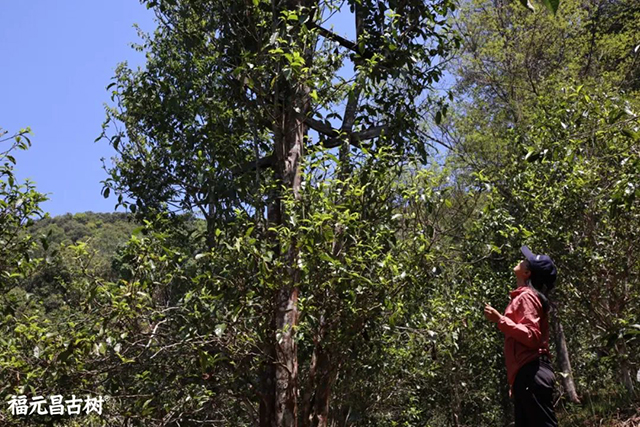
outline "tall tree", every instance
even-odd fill
[[[156,14],[160,25],[153,37],[146,38],[144,46],[150,53],[146,70],[133,71],[122,65],[118,70],[114,90],[115,107],[109,109],[105,129],[119,154],[105,184],[105,196],[113,189],[118,195],[131,197],[142,216],[161,209],[199,210],[208,221],[209,247],[214,245],[216,225],[235,217],[238,209],[261,218],[266,203],[268,213],[260,237],[273,243],[273,250],[282,257],[283,280],[274,291],[271,326],[263,346],[270,359],[264,366],[260,412],[261,425],[296,426],[298,418],[299,371],[296,335],[299,326],[300,248],[295,240],[282,247],[269,229],[274,226],[294,227],[292,221],[299,213],[305,153],[316,146],[326,149],[342,146],[360,148],[365,145],[376,150],[388,146],[400,154],[417,153],[426,156],[427,146],[418,133],[419,122],[432,97],[430,87],[442,77],[441,62],[455,40],[445,17],[455,8],[451,0],[388,2],[348,2],[349,12],[342,4],[310,0],[233,2],[174,0],[144,1]],[[353,17],[356,39],[351,41],[326,27],[326,21],[333,12]],[[339,71],[347,57],[355,66],[354,76],[344,79]],[[315,422],[326,426],[326,416],[316,415]],[[290,192],[293,203],[283,203]],[[261,182],[272,190],[262,191]]]

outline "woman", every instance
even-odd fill
[[[557,423],[552,401],[552,395],[555,379],[550,361],[548,316],[549,304],[546,294],[554,287],[557,272],[553,261],[546,255],[535,255],[524,245],[521,250],[526,259],[519,263],[514,269],[518,288],[510,292],[511,300],[503,316],[487,303],[484,309],[485,318],[496,323],[505,336],[504,350],[510,393],[514,399],[516,427],[556,427]]]

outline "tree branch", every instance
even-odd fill
[[[248,163],[242,171],[252,171],[271,168],[275,165],[275,155],[271,154],[261,158],[254,162]]]
[[[334,138],[338,137],[341,133],[336,129],[335,129],[325,123],[315,119],[311,117],[306,117],[304,120],[306,125],[317,132],[329,137]]]
[[[320,26],[314,22],[309,22],[308,24],[311,29],[317,29],[320,34],[324,37],[328,39],[332,40],[338,43],[342,46],[356,53],[359,53],[357,46],[357,44],[335,33]]]
[[[355,121],[355,117],[358,105],[359,98],[361,90],[361,86],[358,86],[356,81],[356,87],[349,94],[347,104],[345,108],[344,114],[343,123],[341,127],[341,131],[346,132],[351,132]]]
[[[373,53],[369,51],[365,51],[361,53],[358,47],[357,43],[347,39],[333,32],[322,27],[315,22],[311,22],[307,25],[312,29],[317,29],[320,34],[327,39],[331,40],[359,55],[365,59],[370,59],[373,57]]]
[[[388,130],[388,125],[382,125],[376,126],[370,128],[354,134],[355,137],[359,140],[366,140],[375,138],[380,136],[382,132]]]
[[[350,144],[356,147],[360,147],[362,141],[372,139],[380,136],[382,132],[388,130],[388,125],[383,125],[379,126],[375,126],[365,130],[358,132],[348,132],[345,136],[348,140]],[[326,148],[333,148],[341,145],[345,140],[338,137],[323,140],[322,145]]]

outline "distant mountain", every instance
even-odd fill
[[[125,213],[96,213],[88,212],[62,215],[37,221],[29,230],[36,241],[41,241],[40,250],[34,255],[43,256],[46,246],[50,249],[57,247],[62,243],[66,245],[86,242],[89,248],[96,250],[104,259],[110,259],[116,252],[119,247],[128,241],[133,230],[141,224],[133,222],[132,215]],[[47,236],[46,243],[42,240]]]

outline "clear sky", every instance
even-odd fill
[[[110,99],[105,87],[109,84],[118,62],[127,61],[132,65],[143,65],[145,54],[134,51],[128,44],[140,41],[132,24],[137,23],[145,32],[154,30],[153,13],[135,0],[0,0],[0,127],[11,133],[28,126],[33,130],[32,146],[27,152],[17,152],[16,176],[22,180],[28,178],[35,181],[38,191],[49,194],[50,199],[41,206],[53,216],[84,211],[113,212],[116,201],[114,197],[105,200],[101,195],[102,183],[107,176],[102,168],[101,157],[109,159],[114,152],[105,140],[93,143],[101,131],[101,125],[105,117],[103,104]]]

